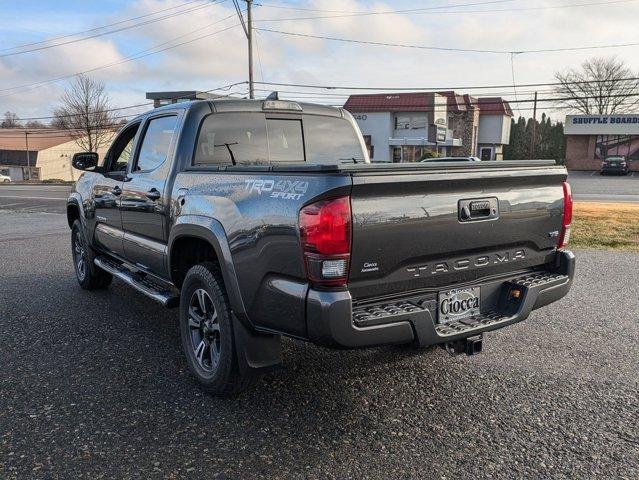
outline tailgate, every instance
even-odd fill
[[[564,167],[546,166],[513,166],[495,167],[494,162],[490,167],[479,165],[450,169],[443,166],[412,170],[357,172],[352,174],[353,186],[351,197],[353,220],[352,248],[349,287],[354,299],[388,295],[420,289],[435,289],[520,270],[549,262],[553,259],[563,212],[563,183],[568,176]]]

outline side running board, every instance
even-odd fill
[[[123,281],[132,287],[150,298],[159,302],[167,308],[176,308],[179,304],[179,292],[168,285],[163,285],[146,274],[141,272],[135,272],[131,270],[123,263],[111,259],[104,256],[97,256],[94,261],[95,265]]]

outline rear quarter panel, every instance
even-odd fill
[[[180,190],[188,190],[183,203],[175,200],[172,206],[173,221],[183,215],[195,215],[209,217],[220,222],[224,229],[232,257],[243,302],[250,320],[255,326],[284,332],[303,338],[307,336],[305,318],[305,299],[308,286],[299,241],[298,214],[301,207],[318,199],[349,194],[352,184],[350,175],[285,175],[269,173],[242,173],[218,171],[185,171],[177,175],[173,188],[172,199],[177,199]]]

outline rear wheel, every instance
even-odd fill
[[[223,396],[236,394],[245,389],[252,383],[253,377],[241,375],[238,365],[230,307],[219,268],[214,263],[206,262],[192,267],[187,273],[181,290],[180,307],[180,327],[183,347],[189,369],[203,389],[211,394]]]
[[[79,220],[75,220],[72,227],[72,233],[71,237],[73,262],[77,280],[81,287],[86,290],[91,290],[102,289],[108,287],[112,280],[112,275],[99,268],[93,263],[94,255],[90,247],[88,246],[82,233],[82,228]]]

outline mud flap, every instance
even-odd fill
[[[234,339],[236,348],[238,365],[242,375],[247,375],[258,376],[275,370],[281,367],[282,362],[281,355],[281,337],[277,335],[253,333],[238,320],[236,316],[232,314],[233,327],[234,331]]]

